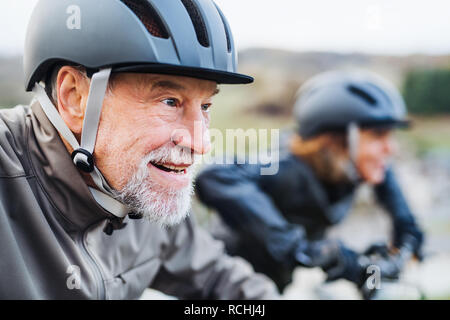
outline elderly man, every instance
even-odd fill
[[[147,287],[151,287],[182,298],[218,298],[222,299],[271,298],[278,296],[274,286],[266,277],[254,273],[246,262],[224,255],[222,244],[213,240],[188,217],[192,187],[192,172],[196,156],[209,151],[209,108],[218,83],[250,83],[252,78],[236,73],[235,51],[231,32],[223,15],[212,0],[79,0],[40,0],[29,22],[24,59],[26,89],[35,93],[36,98],[29,108],[21,106],[0,112],[0,188],[1,192],[0,223],[0,298],[16,299],[137,299]]]

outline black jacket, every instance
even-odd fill
[[[285,268],[291,272],[297,264],[295,253],[300,242],[310,238],[316,240],[323,237],[325,231],[329,226],[339,223],[349,212],[353,202],[356,186],[352,184],[327,185],[318,180],[309,166],[299,158],[289,155],[279,161],[279,171],[274,175],[260,175],[261,165],[217,165],[209,167],[198,176],[196,183],[198,197],[205,204],[216,209],[222,218],[238,239],[234,239],[236,250],[230,253],[242,255],[254,264],[256,260],[264,261],[264,268],[255,264],[255,269],[270,274],[267,269],[276,269]],[[380,204],[383,205],[392,218],[394,226],[394,244],[399,245],[404,233],[421,234],[418,230],[413,216],[402,193],[392,170],[388,168],[384,182],[374,188]]]

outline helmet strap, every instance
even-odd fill
[[[352,121],[347,127],[347,141],[349,157],[349,162],[347,167],[345,171],[346,171],[347,176],[351,182],[355,183],[360,180],[360,176],[357,170],[356,164],[357,160],[358,151],[359,145],[359,128],[357,124]]]
[[[117,217],[122,218],[126,216],[130,210],[122,203],[114,199],[113,190],[108,184],[106,180],[98,169],[94,164],[93,155],[103,102],[112,68],[107,68],[99,71],[92,76],[84,120],[80,146],[74,135],[68,127],[49,98],[43,86],[38,83],[35,84],[33,91],[49,120],[57,130],[71,146],[74,150],[72,154],[73,163],[81,170],[90,174],[95,184],[101,191],[88,187],[93,197],[100,206]]]

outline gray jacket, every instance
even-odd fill
[[[109,236],[102,231],[111,215],[96,204],[80,174],[72,163],[69,155],[56,131],[46,117],[38,103],[33,103],[32,108],[20,106],[0,112],[0,299],[136,299],[149,287],[182,298],[241,299],[269,299],[278,297],[274,285],[265,276],[254,273],[251,267],[244,261],[224,254],[222,243],[214,240],[190,218],[175,228],[162,229],[143,219],[134,221],[126,217],[127,226]]]

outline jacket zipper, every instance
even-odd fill
[[[97,283],[97,291],[98,299],[101,300],[105,300],[106,296],[106,291],[102,275],[100,268],[95,261],[87,249],[86,245],[84,240],[85,238],[86,231],[83,232],[78,235],[77,239],[78,243],[81,249],[82,254],[83,254],[90,265],[94,275],[94,277]]]

